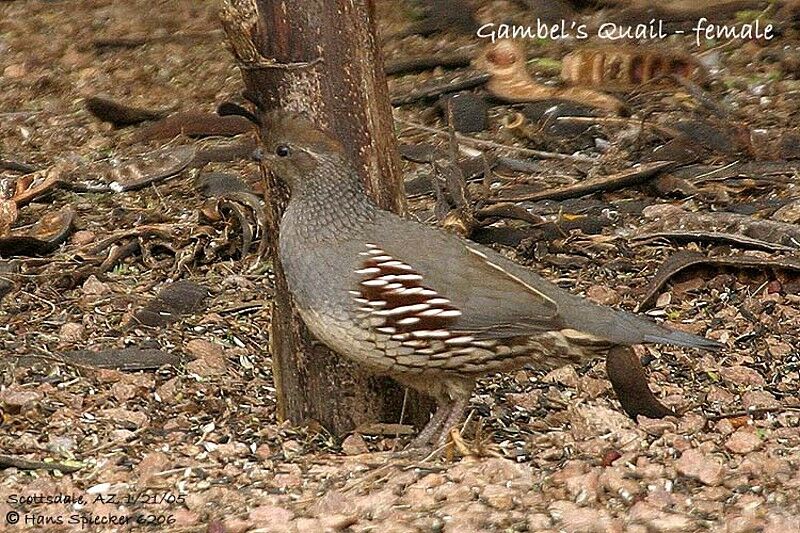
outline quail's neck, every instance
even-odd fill
[[[336,155],[321,158],[317,167],[311,174],[303,178],[301,183],[296,184],[291,196],[283,222],[304,239],[319,242],[329,242],[344,238],[373,221],[380,209],[368,198],[360,178],[352,167],[338,156]]]

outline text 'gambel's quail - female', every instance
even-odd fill
[[[443,441],[450,427],[459,422],[477,379],[488,373],[515,369],[529,363],[550,368],[602,356],[615,346],[645,343],[659,343],[710,349],[720,347],[716,342],[661,326],[645,318],[591,303],[562,289],[490,249],[434,227],[404,219],[380,208],[369,198],[355,169],[348,161],[341,145],[300,115],[272,111],[263,125],[264,156],[271,171],[290,188],[290,200],[280,226],[279,251],[289,288],[302,317],[312,334],[339,354],[437,399],[437,411],[413,444],[420,445]]]

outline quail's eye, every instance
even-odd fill
[[[289,156],[291,151],[290,150],[289,146],[285,145],[281,144],[283,145],[278,145],[275,150],[276,155],[280,157],[285,157]]]

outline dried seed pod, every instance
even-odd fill
[[[532,123],[522,112],[518,112],[502,117],[500,121],[503,127],[515,137],[527,141],[534,139],[541,138],[541,127]]]
[[[10,232],[0,238],[0,257],[21,256],[40,256],[51,252],[65,241],[72,229],[76,214],[72,207],[68,205],[59,210],[46,213],[31,227],[23,230],[18,229]],[[4,205],[13,207],[13,201]]]
[[[669,49],[635,46],[604,46],[575,50],[563,58],[561,76],[563,80],[574,85],[592,86],[608,90],[622,91],[631,89],[643,84],[655,83],[659,86],[675,85],[671,76],[676,75],[700,83],[706,79],[705,68],[691,55]]]
[[[527,70],[525,54],[519,45],[511,40],[499,40],[487,46],[483,54],[477,61],[477,65],[487,71],[492,76],[486,85],[487,90],[497,98],[511,103],[529,102],[550,99],[570,100],[585,105],[608,110],[617,113],[624,108],[623,103],[611,96],[592,90],[572,87],[562,88],[545,86],[534,81]]]

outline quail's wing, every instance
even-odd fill
[[[667,328],[644,317],[594,304],[564,290],[488,248],[435,228],[389,215],[392,219],[378,225],[371,248],[361,253],[368,261],[361,270],[364,286],[375,292],[364,299],[382,302],[381,316],[390,316],[390,327],[399,331],[409,331],[424,325],[429,329],[437,328],[477,339],[491,339],[534,335],[545,331],[570,330],[589,341],[606,341],[612,344],[658,343],[712,349],[721,347],[718,343],[692,334]]]
[[[359,273],[363,299],[381,308],[378,312],[390,318],[389,326],[396,329],[424,328],[430,330],[446,327],[448,331],[486,339],[529,335],[564,327],[557,303],[547,291],[560,290],[489,249],[435,228],[391,216],[391,222],[377,225],[383,227],[372,234],[373,242],[366,243],[361,253]]]

